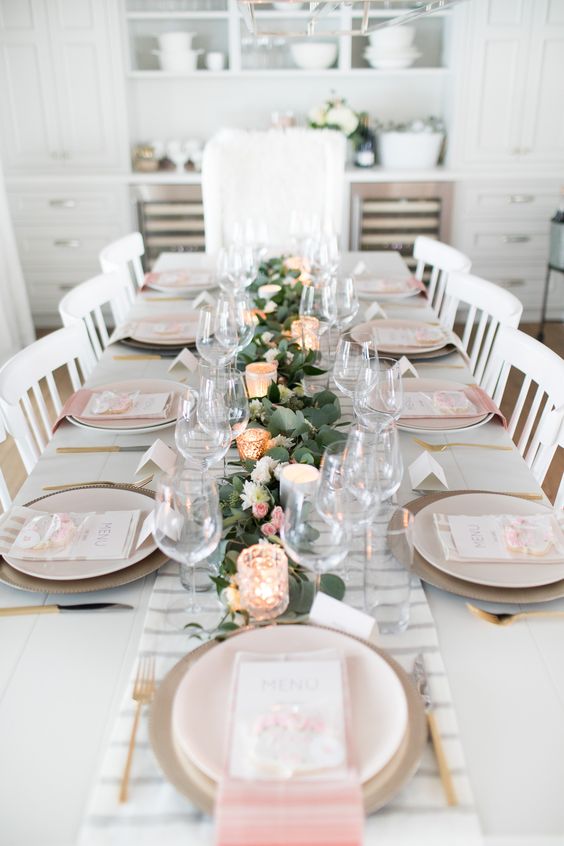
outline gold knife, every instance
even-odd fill
[[[128,446],[110,445],[108,446],[69,447],[60,447],[56,449],[57,453],[62,453],[66,454],[75,453],[98,453],[135,452],[144,452],[150,448],[150,445],[135,445]]]
[[[19,606],[4,608],[0,608],[0,617],[5,616],[12,616],[61,613],[75,611],[92,611],[115,610],[132,610],[133,606],[127,604],[103,602],[104,603],[92,603],[61,605],[57,604],[34,606]]]

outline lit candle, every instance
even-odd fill
[[[291,490],[298,488],[300,492],[305,494],[315,491],[320,475],[319,470],[312,465],[295,463],[284,466],[280,474],[280,501],[283,508],[285,508]]]
[[[261,428],[249,428],[236,438],[236,442],[239,454],[242,460],[248,459],[257,460],[261,458],[267,450],[271,437],[270,433],[266,430]]]
[[[300,270],[300,276],[290,281],[290,285],[293,286],[299,281],[303,284],[307,284],[311,281],[310,270],[310,265],[307,259],[297,256],[291,256],[284,261],[285,267],[290,270]],[[287,277],[288,279],[292,279],[291,277]]]
[[[245,378],[248,396],[254,398],[266,396],[271,382],[275,382],[277,377],[277,368],[278,364],[275,360],[274,362],[256,362],[248,364],[245,369]]]
[[[274,284],[266,284],[259,287],[258,292],[259,297],[265,300],[270,300],[274,296],[279,293],[282,289],[280,285]]]
[[[286,610],[289,600],[288,567],[288,559],[281,548],[272,544],[256,544],[242,551],[237,560],[237,579],[241,606],[256,620],[267,620],[278,616]]]
[[[316,317],[306,316],[292,322],[291,327],[291,336],[302,349],[311,350],[319,350],[319,321]]]

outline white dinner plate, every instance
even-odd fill
[[[76,426],[84,428],[124,434],[129,433],[143,434],[163,429],[175,424],[177,417],[178,399],[173,403],[169,417],[163,420],[147,421],[143,423],[132,424],[132,422],[127,420],[111,419],[101,420],[97,422],[77,416],[68,415],[67,419]],[[108,390],[116,392],[169,393],[174,392],[178,397],[186,391],[186,385],[172,380],[154,379],[138,379],[93,386],[91,390]]]
[[[475,416],[454,418],[407,418],[403,421],[401,415],[397,424],[401,430],[418,433],[433,432],[445,433],[462,431],[479,427],[492,419],[494,413],[486,412]],[[448,380],[416,378],[402,379],[404,392],[415,391],[445,391],[462,390],[469,385]]]
[[[134,491],[104,487],[93,487],[57,492],[43,498],[31,507],[37,510],[49,513],[62,512],[115,511],[122,510],[126,511],[137,510],[141,511],[139,527],[152,508],[153,502],[146,495]],[[62,581],[67,580],[84,579],[116,572],[140,561],[155,551],[157,547],[151,534],[138,549],[133,549],[128,559],[114,560],[62,561],[36,561],[24,560],[7,555],[3,556],[8,564],[23,573],[42,578]]]
[[[356,291],[359,298],[372,300],[393,302],[395,300],[401,300],[418,296],[422,293],[420,289],[416,288],[412,288],[397,292],[380,292],[371,287],[375,280],[385,279],[391,281],[397,281],[390,277],[384,277],[366,273],[366,274],[354,277]],[[401,283],[405,279],[399,279]]]
[[[158,278],[154,281],[147,283],[146,288],[169,294],[181,294],[185,295],[196,294],[214,287],[214,283],[210,272],[203,270],[171,269],[170,270],[154,272]],[[182,284],[182,280],[186,280],[188,284]]]
[[[132,340],[157,346],[169,347],[177,347],[195,343],[199,319],[199,311],[195,309],[179,310],[177,314],[170,314],[140,319],[136,322],[142,327],[152,324],[172,323],[185,324],[189,324],[188,334],[184,336],[158,335],[146,329],[134,328],[130,336]]]
[[[447,344],[452,342],[452,337],[450,332],[439,325],[426,323],[422,321],[403,319],[378,319],[356,325],[350,332],[351,337],[359,343],[372,341],[372,328],[409,329],[435,329],[441,331],[441,338],[435,342],[427,345],[407,345],[388,347],[378,343],[378,352],[405,355],[414,354],[419,354],[441,350]]]
[[[441,543],[433,522],[433,514],[452,514],[474,516],[504,514],[512,514],[526,516],[550,513],[550,507],[513,496],[491,493],[470,493],[445,498],[430,504],[415,515],[414,528],[414,547],[431,565],[448,574],[472,583],[494,587],[517,588],[535,587],[550,584],[564,579],[564,561],[560,564],[544,564],[537,558],[531,557],[531,562],[476,563],[446,560]]]
[[[273,655],[334,649],[345,654],[351,705],[351,730],[363,783],[381,770],[397,751],[407,730],[407,702],[401,682],[391,667],[376,653],[363,644],[338,632],[299,626],[280,626],[251,630],[225,642],[208,652],[187,671],[176,692],[173,708],[173,733],[180,749],[202,772],[214,781],[219,781],[223,771],[229,721],[228,709],[236,654],[241,651]]]

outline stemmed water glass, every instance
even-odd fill
[[[333,291],[330,285],[323,282],[303,286],[300,299],[299,312],[299,317],[315,317],[319,322],[319,334],[322,335],[329,329],[334,320],[334,308]]]
[[[370,342],[358,342],[352,339],[348,334],[340,338],[337,344],[332,374],[335,385],[348,397],[354,397],[359,385],[366,379],[366,372],[370,371],[371,360],[375,359],[376,353]]]
[[[352,276],[335,276],[331,282],[332,290],[333,312],[333,321],[339,332],[341,332],[351,324],[359,309],[359,302],[355,286],[354,280]]]
[[[218,299],[215,316],[216,329],[215,334],[220,344],[231,349],[234,333],[237,337],[237,352],[245,348],[252,340],[254,333],[255,325],[253,312],[250,300],[246,292],[241,292],[235,297],[222,293]]]
[[[315,573],[315,583],[316,593],[320,588],[321,575],[325,572],[336,569],[348,554],[350,542],[349,528],[336,507],[330,508],[327,501],[323,512],[317,507],[318,486],[313,490],[304,492],[295,487],[290,490],[284,511],[284,519],[280,535],[287,554],[296,562]]]
[[[225,456],[229,448],[231,440],[231,429],[225,404],[216,397],[201,397],[189,389],[181,400],[175,431],[175,441],[177,449],[187,462],[198,467],[204,477],[206,470]]]
[[[394,359],[382,357],[374,357],[370,359],[369,367],[359,374],[359,378],[354,392],[354,409],[363,425],[374,430],[386,425],[390,418],[398,420],[401,414],[403,403],[403,386],[401,373],[398,362]]]
[[[234,439],[244,432],[248,425],[250,417],[250,412],[244,378],[243,374],[234,367],[229,367],[224,371],[218,372],[208,367],[200,365],[201,372],[200,383],[200,405],[205,408],[210,406],[216,409],[223,407],[231,432],[231,438]],[[224,475],[227,471],[226,462],[226,453],[223,458],[224,462]]]
[[[217,269],[218,283],[223,290],[229,293],[242,291],[252,283],[256,277],[257,271],[257,263],[255,253],[252,245],[243,243],[231,243],[226,247],[222,247],[218,254]]]
[[[155,496],[153,536],[160,550],[180,565],[180,582],[189,593],[189,598],[174,603],[168,608],[167,616],[173,628],[182,628],[185,621],[184,615],[197,613],[201,610],[196,601],[195,576],[196,564],[211,555],[220,541],[222,524],[219,497],[216,485],[212,480],[196,477],[184,468],[160,478]],[[179,622],[178,613],[183,612],[183,617]]]
[[[196,341],[196,347],[201,357],[207,362],[217,368],[225,364],[236,355],[240,341],[236,324],[228,319],[225,314],[218,314],[216,306],[204,305],[200,310]]]

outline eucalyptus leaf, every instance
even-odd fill
[[[342,579],[338,576],[332,573],[326,573],[321,575],[320,586],[321,591],[338,600],[342,600],[346,591],[346,586]]]
[[[291,433],[294,429],[297,423],[296,413],[289,408],[279,407],[274,412],[269,422],[269,430],[273,436],[274,435]]]

